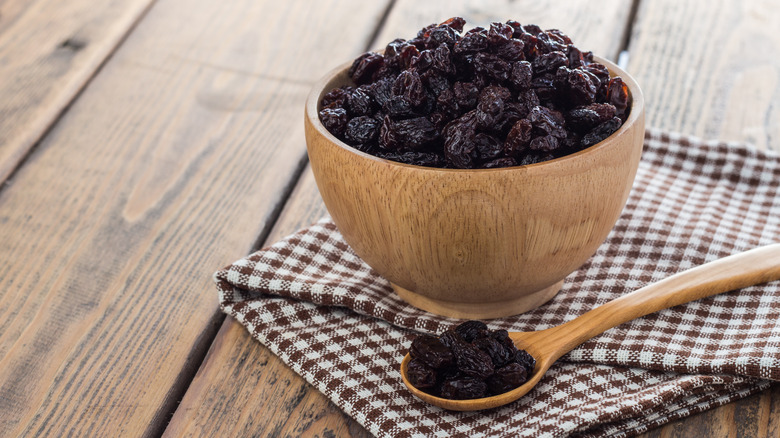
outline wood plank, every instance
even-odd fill
[[[664,426],[638,436],[638,438],[683,438],[704,436],[713,438],[720,437],[779,437],[777,407],[780,402],[780,384],[774,384],[770,389],[746,398],[696,415],[672,422]]]
[[[0,192],[0,384],[0,436],[131,436],[160,434],[222,322],[210,273],[246,253],[272,220],[303,166],[305,154],[301,115],[304,100],[316,75],[361,51],[383,13],[383,5],[359,1],[256,1],[160,0],[16,173],[12,184]]]
[[[750,142],[761,148],[780,149],[780,65],[775,55],[780,41],[777,31],[780,26],[780,12],[769,2],[751,0],[740,2],[714,1],[641,1],[630,39],[628,70],[642,87],[647,105],[647,125],[707,138]],[[667,425],[641,437],[735,436],[754,437],[779,436],[780,386],[775,384],[771,389],[747,398]]]
[[[88,0],[64,1],[54,0],[11,0],[0,3],[0,117],[0,182],[4,181],[115,49],[154,0],[116,0],[96,2]]]
[[[715,139],[746,141],[764,149],[770,147],[780,150],[780,63],[777,56],[780,45],[780,10],[773,2],[754,0],[736,2],[724,0],[710,1],[685,1],[663,0],[641,2],[629,47],[630,56],[628,69],[643,89],[647,106],[647,122],[649,126]]]
[[[346,416],[316,389],[308,384],[258,342],[252,342],[249,334],[233,319],[227,318],[217,338],[166,431],[165,436],[232,436],[243,430],[272,430],[279,436],[350,436],[363,437],[371,435],[353,420]],[[588,1],[568,2],[495,1],[483,2],[454,1],[416,2],[401,0],[396,3],[371,47],[379,47],[396,37],[414,35],[422,26],[454,16],[463,16],[470,23],[486,24],[492,21],[513,18],[526,23],[536,23],[548,28],[556,27],[567,31],[578,44],[612,59],[616,59],[630,8],[628,3],[615,1],[597,5]],[[269,244],[321,217],[325,210],[308,167],[265,244]],[[268,392],[282,381],[302,383],[306,395],[302,397],[298,390]],[[246,358],[263,357],[262,365],[246,365]],[[219,400],[233,400],[230,406],[221,405]],[[309,407],[303,408],[302,400],[311,401]],[[231,370],[239,368],[244,370],[230,375]],[[241,412],[240,417],[227,410]],[[318,421],[308,420],[313,414]],[[580,22],[576,17],[588,17]],[[523,10],[523,17],[515,12]]]
[[[369,433],[332,403],[319,391],[306,382],[264,346],[250,336],[246,329],[232,318],[228,317],[223,324],[202,365],[172,418],[164,436],[245,436],[249,430],[256,436],[301,436],[370,437]],[[266,242],[277,241],[294,230],[307,226],[325,215],[326,210],[319,196],[311,169],[307,166],[305,171]]]

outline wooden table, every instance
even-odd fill
[[[456,15],[478,24],[510,18],[565,30],[579,46],[615,60],[625,50],[628,68],[644,89],[650,126],[706,137],[753,142],[759,148],[780,147],[780,9],[772,1],[580,1],[354,0],[335,1],[203,0],[7,0],[0,2],[0,314],[0,436],[299,436],[366,436],[366,432],[220,312],[211,275],[218,268],[322,216],[325,212],[306,162],[302,117],[304,99],[313,81],[333,67],[398,36],[409,37],[424,25]],[[780,390],[777,385],[761,394],[664,426],[646,436],[780,436]]]

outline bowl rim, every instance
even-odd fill
[[[619,129],[603,140],[596,144],[579,151],[549,160],[533,164],[487,169],[483,168],[473,169],[442,168],[407,164],[378,157],[359,150],[347,144],[329,132],[320,121],[319,116],[320,96],[325,92],[324,87],[337,76],[349,69],[353,61],[342,64],[331,70],[314,84],[306,99],[305,108],[305,115],[310,125],[333,144],[358,156],[388,165],[434,172],[478,173],[485,172],[504,172],[563,164],[586,155],[597,153],[608,145],[608,140],[622,135],[629,131],[643,116],[644,110],[644,98],[640,87],[633,77],[626,71],[614,63],[599,56],[594,55],[593,60],[606,66],[612,77],[620,76],[627,86],[629,90],[631,101],[631,109],[628,117]],[[311,144],[307,141],[307,147]]]

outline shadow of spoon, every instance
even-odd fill
[[[719,259],[673,275],[656,283],[651,284],[593,309],[578,317],[563,324],[545,330],[529,332],[509,332],[517,348],[525,350],[536,359],[536,366],[526,382],[515,389],[502,394],[478,399],[456,400],[440,398],[417,389],[410,382],[407,375],[408,365],[411,358],[408,353],[401,363],[401,374],[404,383],[415,396],[432,405],[455,411],[473,411],[493,408],[513,402],[529,392],[539,381],[556,360],[582,343],[616,326],[654,312],[710,296],[750,286],[780,279],[780,244],[772,244]]]

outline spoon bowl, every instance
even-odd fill
[[[609,302],[563,324],[540,331],[526,332],[510,332],[509,336],[518,348],[526,351],[537,360],[535,368],[525,383],[510,391],[490,397],[462,400],[445,399],[425,392],[413,386],[408,379],[407,371],[411,356],[407,353],[401,364],[401,375],[404,383],[415,396],[430,404],[453,411],[473,411],[494,408],[513,402],[532,390],[556,360],[579,345],[611,328],[648,314],[706,297],[750,286],[780,279],[780,244],[773,244],[730,256],[678,273]]]

